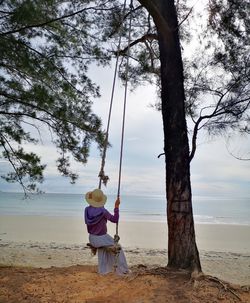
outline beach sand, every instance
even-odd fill
[[[88,242],[88,236],[85,225],[81,217],[58,217],[36,216],[0,216],[0,239],[3,241],[26,242],[30,241],[35,242],[51,243],[51,242],[67,244],[83,244]],[[196,224],[196,236],[198,248],[202,250],[225,252],[250,253],[250,226],[238,225]],[[122,246],[131,248],[167,249],[167,223],[149,222],[133,222],[128,221],[119,223],[119,233],[121,237]],[[109,234],[112,235],[115,233],[115,224],[109,223],[108,228]]]
[[[123,222],[119,224],[120,241],[124,249],[132,273],[126,278],[117,277],[116,275],[100,276],[96,273],[97,257],[93,257],[86,245],[88,237],[82,218],[72,217],[10,216],[0,216],[0,262],[2,266],[0,270],[0,302],[179,302],[238,302],[238,298],[219,283],[213,281],[203,280],[199,282],[190,282],[190,277],[185,273],[176,273],[166,272],[167,258],[167,225],[163,223],[149,222]],[[250,226],[226,225],[209,225],[204,224],[196,226],[196,236],[204,273],[238,285],[250,285]],[[237,288],[236,293],[240,295],[243,302],[250,302],[249,286],[242,288]],[[114,225],[109,225],[109,232],[112,236],[114,232]],[[160,268],[160,274],[155,272]]]
[[[92,266],[82,266],[78,265],[64,268],[35,269],[33,268],[3,267],[0,271],[0,303],[15,303],[19,302],[40,303],[50,302],[51,303],[101,303],[99,302],[110,303],[216,303],[220,302],[227,303],[234,303],[239,302],[246,303],[250,303],[250,293],[249,288],[236,286],[223,282],[212,277],[204,276],[193,281],[188,273],[179,271],[171,271],[164,268],[151,268],[140,267],[132,268],[132,273],[125,277],[122,277],[112,274],[101,276],[96,273],[96,267]]]

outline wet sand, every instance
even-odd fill
[[[81,217],[56,217],[34,216],[0,216],[0,239],[14,242],[18,241],[23,242],[31,241],[47,243],[53,242],[67,244],[83,244],[88,242],[88,236],[85,225]],[[196,224],[196,236],[198,248],[202,250],[226,252],[246,253],[250,252],[250,226],[237,225],[201,224]],[[121,237],[121,242],[124,247],[137,248],[167,249],[167,224],[155,222],[122,222],[119,223],[119,233]],[[108,228],[109,234],[112,235],[115,233],[115,224],[109,223]]]

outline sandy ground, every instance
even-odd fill
[[[31,242],[14,242],[0,241],[0,265],[15,266],[37,267],[48,268],[52,266],[59,267],[64,267],[76,265],[97,265],[97,256],[92,256],[89,249],[85,245],[59,244],[54,242],[50,243]],[[204,273],[212,275],[235,284],[246,285],[250,284],[250,254],[242,253],[207,251],[200,251],[200,255],[203,271]],[[161,249],[129,248],[124,248],[128,264],[131,267],[140,264],[156,267],[163,267],[167,265],[167,250]]]
[[[223,302],[227,303],[236,302],[250,303],[249,287],[250,283],[250,226],[214,225],[202,225],[196,226],[196,233],[203,271],[206,276],[197,281],[191,279],[190,274],[183,272],[172,272],[166,269],[167,261],[167,235],[166,224],[151,222],[121,222],[120,227],[121,242],[123,246],[131,272],[127,277],[120,277],[113,274],[103,276],[97,275],[97,257],[93,257],[86,247],[87,234],[81,218],[69,218],[18,216],[0,216],[0,303],[29,302],[35,303],[44,302],[127,302],[136,303],[149,302],[196,303],[201,302],[208,303]],[[219,278],[226,282],[206,277],[207,275]],[[111,236],[114,230],[113,226],[108,226]],[[229,287],[227,281],[235,286]]]
[[[3,267],[0,271],[0,302],[5,303],[30,302],[35,303],[43,302],[86,303],[108,302],[117,303],[187,303],[214,303],[218,302],[231,303],[241,302],[246,303],[250,303],[250,294],[249,287],[241,287],[229,285],[225,282],[213,278],[203,277],[197,280],[192,280],[189,274],[182,272],[174,272],[161,268],[151,268],[142,267],[132,268],[132,272],[127,277],[120,277],[111,273],[105,276],[97,275],[95,266],[78,266],[64,268],[36,269],[31,268]]]
[[[34,216],[0,216],[0,239],[10,241],[15,241],[28,242],[26,241],[49,243],[53,242],[67,244],[82,244],[88,242],[88,236],[85,225],[81,217],[56,217]],[[199,250],[225,252],[246,253],[250,253],[250,226],[232,225],[200,224],[196,226],[196,237]],[[162,249],[167,249],[167,224],[155,222],[127,222],[119,222],[119,233],[121,237],[121,242],[124,247],[130,247]],[[108,230],[111,236],[115,233],[115,225],[111,223],[108,226]]]

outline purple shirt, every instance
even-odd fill
[[[108,210],[103,207],[98,207],[98,208],[90,206],[89,206],[85,208],[85,212],[84,216],[85,218],[85,222],[87,225],[87,229],[89,234],[99,235],[103,235],[107,233],[107,220],[108,220],[114,223],[118,223],[119,217],[119,208],[115,208],[114,211],[114,215],[110,214]]]

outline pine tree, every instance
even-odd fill
[[[70,170],[69,154],[80,163],[86,163],[91,142],[95,141],[101,149],[103,142],[103,134],[101,130],[101,120],[91,111],[91,105],[94,98],[99,97],[99,89],[87,75],[89,65],[94,61],[103,65],[107,64],[109,59],[106,53],[97,43],[95,36],[97,27],[93,25],[94,14],[88,14],[89,10],[96,10],[89,7],[89,1],[80,1],[65,5],[63,1],[48,0],[44,1],[32,1],[28,0],[18,1],[7,0],[9,1],[1,1],[0,13],[0,131],[1,157],[9,162],[12,168],[9,173],[0,176],[9,182],[19,182],[25,193],[37,191],[37,183],[42,182],[45,165],[41,163],[39,155],[25,151],[23,146],[25,142],[36,144],[39,140],[39,125],[46,125],[51,133],[51,139],[59,151],[59,157],[57,161],[58,170],[65,176],[69,176],[73,183],[78,176]],[[33,127],[32,136],[30,131]],[[37,136],[33,135],[37,132]]]

